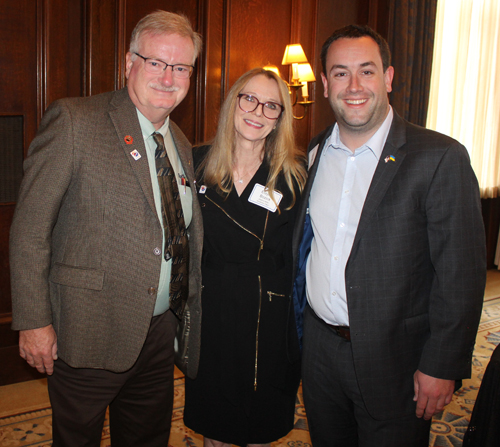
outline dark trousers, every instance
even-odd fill
[[[314,314],[311,308],[307,305],[304,318],[303,352],[302,361],[302,379],[305,408],[308,421],[311,440],[314,447],[428,447],[430,426],[431,422],[417,418],[414,414],[391,420],[376,420],[371,417],[366,408],[357,382],[352,353],[351,343],[340,337]]]
[[[100,446],[101,435],[106,410],[109,404],[111,441],[113,447],[135,446],[166,447],[169,439],[173,402],[174,340],[178,320],[170,310],[163,314],[153,318],[144,346],[134,366],[124,373],[115,373],[105,370],[78,368],[73,368],[59,359],[55,363],[54,374],[48,377],[48,387],[53,413],[53,446],[89,447]]]

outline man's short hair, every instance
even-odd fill
[[[195,60],[201,52],[202,44],[202,39],[201,35],[194,31],[188,18],[182,14],[178,14],[161,10],[156,11],[147,15],[139,21],[132,32],[129,52],[134,53],[139,52],[139,41],[144,33],[151,33],[152,35],[169,34],[177,34],[183,37],[190,38],[193,42],[195,52],[194,55]]]
[[[326,70],[327,54],[332,43],[337,40],[344,38],[354,39],[364,37],[371,37],[378,45],[382,61],[384,73],[391,64],[391,55],[388,43],[381,35],[368,26],[364,25],[349,25],[337,30],[326,40],[321,49],[321,59],[323,74],[327,75]]]

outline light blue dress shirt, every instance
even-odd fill
[[[155,157],[155,153],[157,145],[152,136],[153,132],[158,132],[162,134],[164,138],[165,147],[171,164],[176,175],[186,227],[188,227],[192,218],[192,195],[190,186],[181,185],[181,180],[184,175],[184,171],[177,152],[169,127],[169,116],[163,125],[160,129],[156,130],[151,122],[138,110],[137,111],[139,120],[144,139],[151,178],[155,204],[158,217],[163,230],[163,221],[161,211],[161,196],[157,177]],[[162,254],[162,261],[156,303],[153,316],[163,314],[169,307],[169,294],[171,270],[171,260],[165,261],[164,257],[165,237],[163,231]]]
[[[341,142],[337,123],[325,144],[311,191],[309,202],[309,209],[314,235],[306,268],[306,289],[308,302],[316,314],[326,322],[334,325],[349,326],[349,320],[345,281],[345,268],[350,255],[362,210],[373,176],[384,147],[393,120],[393,112],[391,107],[383,123],[373,136],[363,145],[353,152]],[[313,157],[315,152],[311,151]]]

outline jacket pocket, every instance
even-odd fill
[[[285,294],[281,294],[270,291],[267,291],[267,296],[268,294],[269,301],[272,301],[273,296],[274,297],[278,297],[285,298],[286,296]]]
[[[418,199],[410,200],[412,199],[408,200],[399,202],[401,203],[395,202],[391,204],[386,204],[380,207],[376,212],[376,220],[395,219],[400,219],[405,217],[409,217],[408,218],[416,213],[421,213]]]
[[[425,314],[421,314],[410,318],[405,319],[405,329],[408,334],[418,334],[424,332],[429,332],[429,316],[426,312]]]
[[[49,280],[53,283],[72,287],[89,289],[92,290],[102,290],[103,288],[105,272],[102,270],[71,266],[59,263],[55,263],[51,270]]]

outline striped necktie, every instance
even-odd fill
[[[155,156],[157,175],[161,197],[161,206],[163,223],[165,234],[164,256],[166,261],[171,260],[170,297],[170,307],[177,316],[183,307],[182,302],[187,300],[188,294],[188,280],[189,248],[187,232],[177,183],[174,172],[166,151],[163,136],[155,131],[153,138],[157,145]]]

